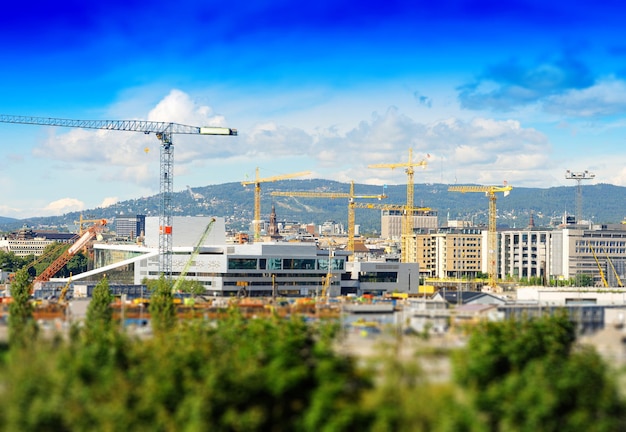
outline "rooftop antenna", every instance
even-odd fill
[[[574,172],[568,169],[565,174],[565,178],[568,180],[574,180],[577,182],[576,193],[576,224],[580,224],[582,220],[582,186],[581,184],[583,180],[590,180],[595,178],[595,174],[590,172],[586,170],[582,172]]]

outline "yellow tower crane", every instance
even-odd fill
[[[300,172],[263,178],[259,178],[259,169],[257,166],[256,171],[256,175],[254,180],[246,181],[242,181],[241,183],[244,187],[253,184],[255,185],[254,219],[253,223],[254,227],[254,239],[256,242],[260,238],[261,206],[261,183],[278,181],[312,174],[308,171]]]
[[[74,223],[79,225],[79,235],[82,235],[86,230],[84,225],[87,223],[91,223],[96,224],[94,223],[99,223],[103,220],[102,218],[98,219],[84,219],[82,214],[80,214],[79,219],[79,221],[74,221]]]
[[[475,186],[469,185],[467,186],[450,186],[447,191],[464,193],[471,192],[478,192],[485,193],[489,198],[489,212],[488,235],[488,263],[489,285],[494,291],[496,287],[496,272],[497,242],[496,219],[497,215],[496,208],[496,193],[502,192],[506,197],[512,189],[510,185],[498,186]]]
[[[283,192],[272,192],[271,195],[274,196],[300,197],[307,198],[318,198],[337,199],[348,198],[348,239],[347,250],[353,253],[348,259],[353,260],[354,249],[355,227],[355,216],[354,209],[356,204],[354,200],[357,199],[376,199],[380,200],[388,197],[384,193],[377,195],[355,195],[354,190],[354,181],[352,181],[350,185],[350,193],[340,192],[317,192],[305,191]]]
[[[408,162],[380,164],[372,164],[367,166],[370,168],[388,168],[392,169],[404,167],[407,174],[407,198],[402,228],[401,242],[402,240],[401,262],[414,262],[413,254],[409,253],[411,249],[411,240],[413,233],[413,218],[414,196],[414,167],[418,166],[427,167],[427,162],[425,159],[418,162],[414,162],[412,148],[409,148],[409,153]]]

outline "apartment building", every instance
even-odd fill
[[[552,234],[556,231],[549,230],[523,229],[525,230],[507,230],[498,232],[499,244],[498,273],[498,278],[503,280],[509,277],[518,278],[527,278],[538,277],[543,278],[553,270],[551,259]]]
[[[415,255],[420,266],[421,275],[429,277],[447,278],[476,277],[479,272],[486,272],[482,265],[487,260],[482,258],[483,250],[482,245],[486,243],[486,236],[480,228],[465,228],[443,227],[438,229],[431,230],[421,229],[415,230]]]

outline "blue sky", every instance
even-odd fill
[[[493,2],[468,0],[357,2],[340,0],[308,2],[209,1],[127,2],[49,2],[4,6],[1,21],[0,113],[78,119],[140,119],[238,128],[239,137],[175,136],[175,190],[242,180],[253,176],[258,165],[262,177],[309,170],[317,178],[377,184],[403,184],[407,178],[402,170],[369,169],[367,164],[405,162],[412,147],[416,160],[427,158],[428,168],[416,172],[416,182],[500,184],[505,181],[515,187],[546,187],[574,184],[564,178],[566,170],[595,172],[595,182],[626,186],[625,152],[626,120],[626,47],[623,35],[625,8],[619,1],[580,2],[519,0]],[[154,137],[132,132],[93,131],[0,123],[0,215],[17,218],[65,213],[158,193],[159,143]]]

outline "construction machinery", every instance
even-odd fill
[[[200,238],[198,242],[180,274],[176,280],[173,286],[173,292],[177,292],[182,284],[191,266],[195,261],[200,251],[201,246],[202,246],[210,233],[214,223],[217,220],[213,217],[207,225]]]
[[[173,211],[171,203],[173,191],[173,149],[173,135],[178,134],[236,136],[238,130],[225,127],[202,127],[185,125],[171,122],[165,122],[134,120],[82,120],[10,115],[0,115],[0,122],[5,123],[38,125],[90,129],[138,132],[146,134],[154,133],[157,138],[161,143],[160,152],[160,198],[159,221],[159,273],[164,274],[167,278],[171,278],[172,266],[172,251],[173,247],[172,232]]]
[[[613,275],[615,276],[618,287],[622,287],[624,286],[618,273],[612,261],[608,255],[608,253],[605,253],[607,260],[611,268]]]
[[[402,244],[401,255],[401,262],[405,263],[415,261],[414,253],[409,252],[415,248],[412,247],[413,229],[414,186],[414,167],[421,166],[425,168],[428,165],[425,159],[414,162],[412,148],[409,148],[409,156],[407,162],[380,164],[374,164],[368,165],[368,168],[388,168],[392,169],[399,168],[404,168],[407,175],[407,197],[405,211],[403,220],[401,240]]]
[[[502,192],[504,196],[508,196],[513,187],[505,184],[504,186],[477,186],[473,185],[463,186],[450,186],[447,191],[464,193],[475,192],[483,193],[489,197],[489,211],[488,234],[488,262],[489,286],[494,290],[496,289],[497,271],[496,258],[497,260],[497,238],[496,221],[497,217],[496,200],[496,193]]]
[[[323,280],[322,290],[321,297],[327,299],[329,295],[329,291],[332,281],[332,257],[334,256],[333,251],[331,246],[332,240],[328,245],[328,252],[327,273]]]
[[[254,229],[254,241],[258,241],[260,237],[261,225],[261,183],[278,181],[302,176],[311,175],[310,171],[299,172],[283,175],[279,175],[263,178],[259,178],[259,169],[257,166],[256,171],[256,175],[254,180],[246,181],[242,181],[241,183],[244,187],[253,184],[255,185],[254,195],[254,219],[253,223]]]
[[[72,282],[72,275],[70,272],[70,278],[69,276],[68,280],[62,289],[59,296],[58,302],[61,303],[65,303],[66,301],[67,295],[71,286]]]
[[[355,199],[376,199],[380,200],[388,197],[385,193],[376,195],[356,195],[354,191],[354,181],[352,181],[350,185],[350,193],[340,192],[321,192],[303,191],[281,192],[271,192],[272,196],[300,197],[305,198],[316,198],[339,199],[348,198],[348,240],[346,249],[352,253],[348,260],[353,260],[354,249],[355,227]]]
[[[599,273],[604,287],[609,287],[609,285],[607,279],[606,279],[604,271],[595,252],[595,250],[591,242],[587,242],[588,245],[592,253],[594,259],[598,267]]]
[[[55,260],[40,274],[34,279],[33,284],[35,289],[43,283],[48,281],[62,268],[68,263],[71,258],[75,255],[103,230],[107,223],[103,218],[100,222],[90,227],[62,254]]]

